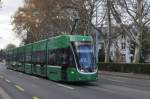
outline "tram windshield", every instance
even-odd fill
[[[78,68],[80,71],[81,72],[94,72],[96,68],[94,54],[94,50],[93,46],[91,42],[76,42],[75,44],[77,56],[78,64],[79,65]]]

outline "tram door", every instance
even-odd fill
[[[69,59],[68,54],[68,50],[67,49],[63,49],[62,54],[61,58],[62,57],[61,61],[62,63],[62,69],[61,67],[62,73],[62,78],[63,80],[67,80],[67,73],[68,61],[68,57]]]

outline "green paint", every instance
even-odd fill
[[[28,45],[23,46],[25,50],[25,53],[31,53],[32,51],[32,44],[28,44]]]
[[[30,74],[38,75],[39,76],[46,77],[46,75],[49,80],[60,81],[85,81],[83,82],[96,81],[97,79],[97,73],[93,74],[82,74],[77,71],[76,68],[67,68],[66,74],[67,78],[68,79],[62,79],[62,74],[63,74],[61,66],[46,66],[47,64],[48,57],[46,54],[45,57],[46,62],[44,66],[39,65],[34,63],[35,65],[27,63],[21,63],[17,61],[15,62],[17,62],[14,66],[10,61],[10,66],[9,64],[8,68],[20,71],[22,72],[25,71],[25,73]],[[20,54],[33,53],[37,51],[45,51],[47,53],[49,49],[51,49],[64,48],[69,47],[71,42],[88,41],[92,41],[92,37],[90,36],[72,35],[63,35],[59,36],[40,41],[23,46],[13,49],[7,50],[6,52],[11,55],[16,55]],[[32,62],[34,62],[33,57],[31,59]]]
[[[92,41],[92,37],[91,36],[87,36],[75,35],[71,35],[69,36],[70,40],[71,41],[75,41],[73,42],[78,41]]]
[[[98,79],[97,74],[98,73],[92,74],[82,74],[78,72],[75,68],[68,68],[67,73],[68,82],[69,81],[81,81],[85,82],[96,81]]]
[[[33,65],[35,66],[32,66],[33,70],[33,74],[36,75],[44,77],[46,76],[46,66],[37,65]]]
[[[60,81],[61,79],[61,67],[57,66],[59,67],[52,67],[48,66],[47,69],[47,76],[49,80]]]
[[[33,43],[33,52],[36,51],[45,51],[46,49],[46,40],[42,40],[44,41],[38,41],[40,42]]]
[[[25,73],[30,74],[32,74],[31,68],[33,68],[31,66],[33,65],[29,64],[26,63],[25,66]]]

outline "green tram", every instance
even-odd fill
[[[58,36],[44,40],[43,40],[13,49],[7,50],[7,68],[10,69],[22,72],[33,75],[39,76],[46,77],[50,80],[59,81],[78,82],[78,81],[85,82],[96,81],[98,78],[97,67],[96,67],[94,51],[92,38],[91,36],[71,35],[60,35],[62,36]]]

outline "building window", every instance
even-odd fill
[[[121,48],[124,49],[126,48],[126,44],[125,43],[121,43]]]
[[[125,35],[122,35],[122,39],[125,39]]]
[[[121,60],[122,62],[126,62],[126,55],[125,54],[121,54]]]

